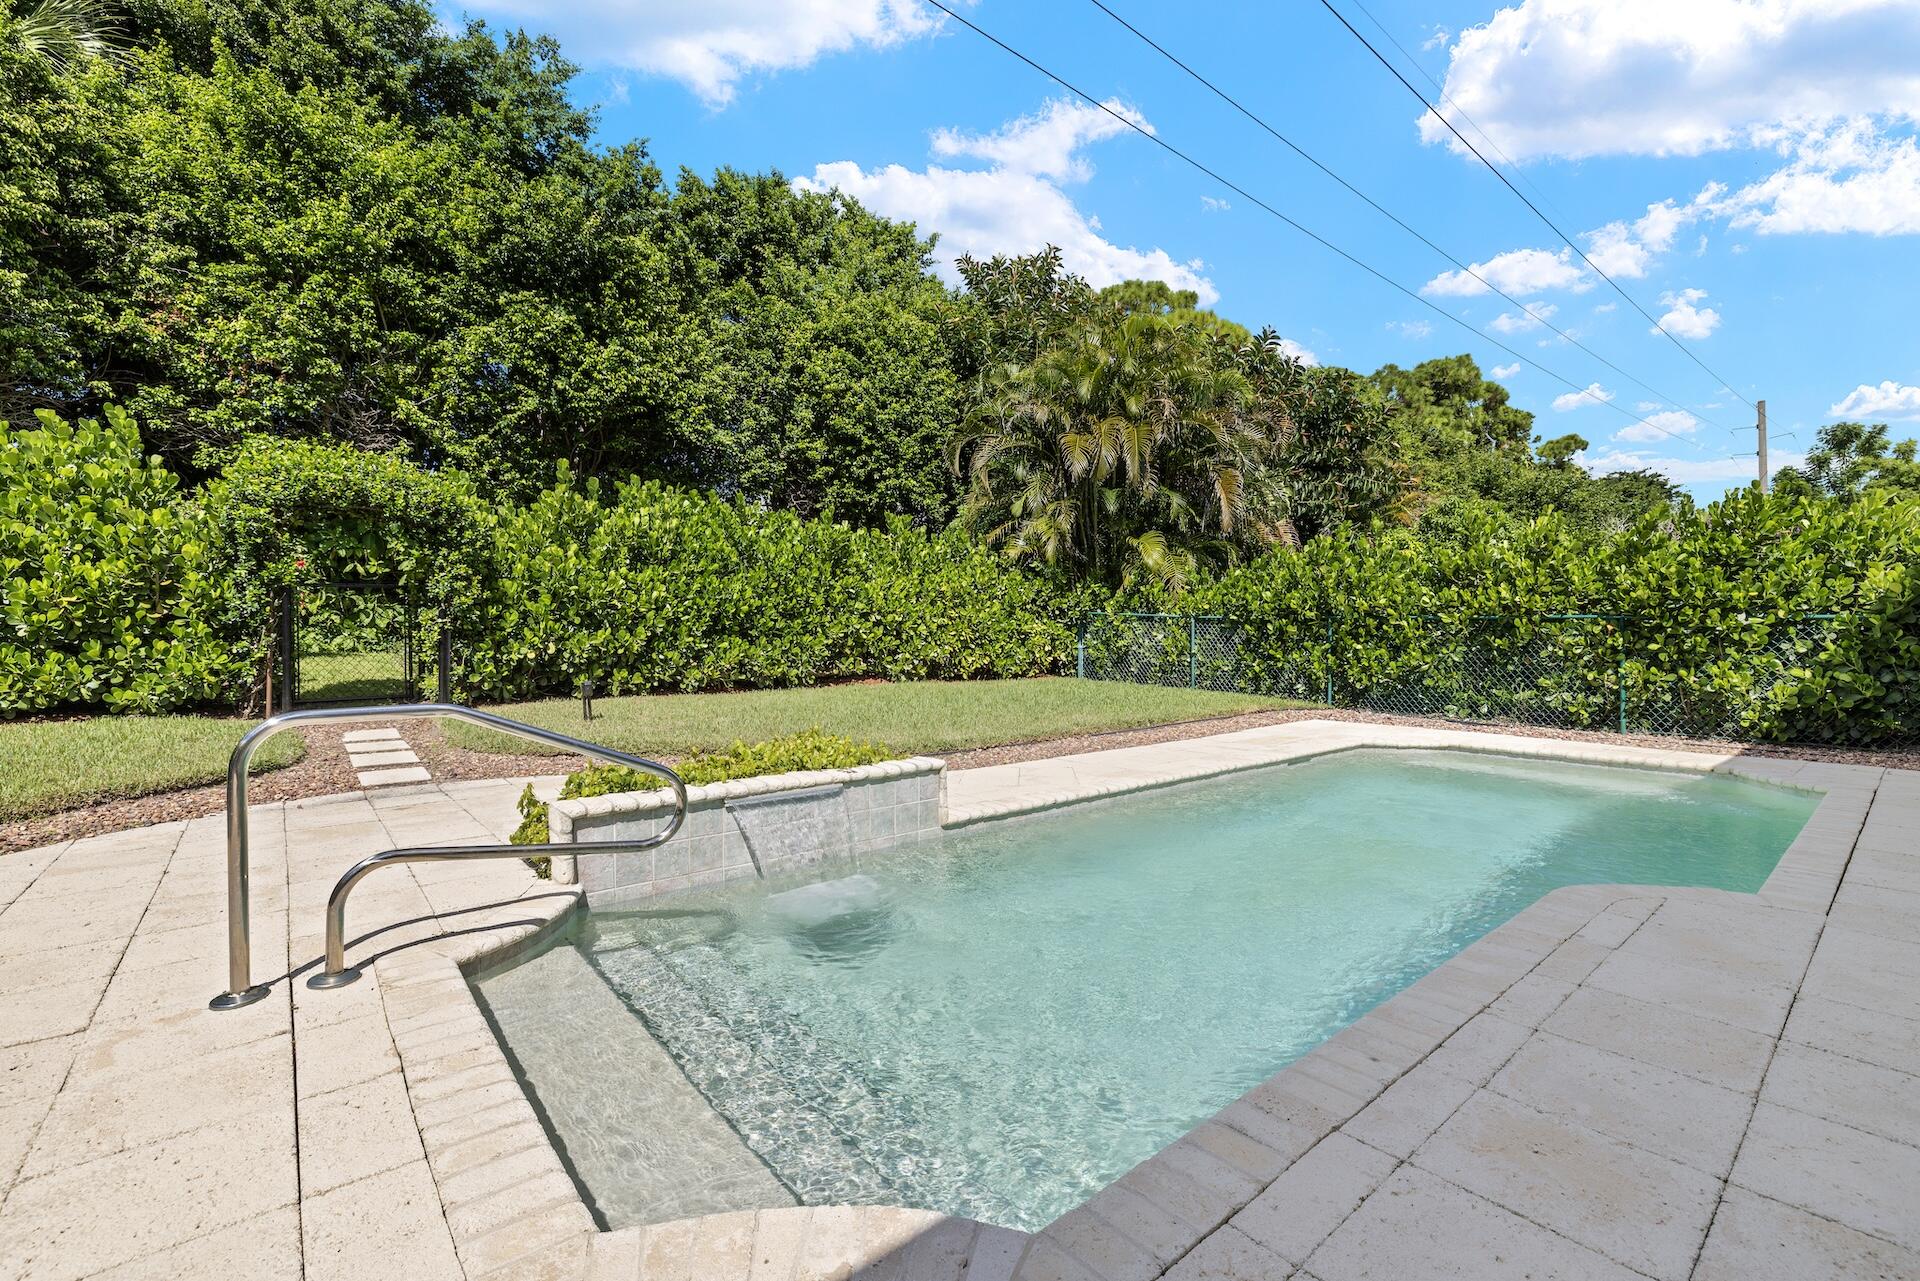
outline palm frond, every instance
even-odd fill
[[[106,5],[94,0],[41,0],[38,4],[14,17],[14,33],[28,51],[47,61],[58,74],[68,74],[89,59],[116,59],[126,54],[125,30]]]

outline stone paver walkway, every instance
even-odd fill
[[[255,980],[275,980],[271,998],[235,1013],[204,1009],[224,981],[225,847],[219,818],[176,823],[0,857],[0,1278],[741,1278],[923,1278],[1246,1278],[1349,1281],[1370,1277],[1920,1278],[1920,792],[1920,774],[1777,761],[1721,764],[1828,794],[1761,896],[1652,887],[1582,887],[1553,894],[1035,1237],[916,1211],[790,1208],[599,1233],[472,999],[460,966],[530,945],[575,899],[508,860],[384,868],[354,892],[348,958],[369,976],[340,991],[309,991],[327,889],[354,859],[397,845],[502,840],[523,780],[407,786],[254,810]],[[976,817],[1377,739],[1384,728],[1319,724],[1007,767],[950,775],[950,814]],[[1498,736],[1393,729],[1394,739],[1617,760],[1632,753]]]
[[[396,727],[347,731],[342,737],[350,762],[357,771],[357,780],[361,787],[366,788],[430,781],[430,773]]]

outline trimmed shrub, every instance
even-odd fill
[[[563,473],[559,484],[502,521],[482,633],[469,645],[464,679],[476,691],[499,699],[572,691],[584,677],[610,693],[806,685],[846,678],[926,679],[1032,675],[1060,669],[1073,644],[1064,601],[1052,588],[956,533],[930,535],[901,520],[880,531],[864,531],[646,482],[627,482],[605,503],[598,485],[574,486]]]
[[[1340,531],[1259,559],[1189,594],[1181,608],[1234,620],[1245,687],[1348,704],[1418,711],[1395,697],[1415,689],[1425,707],[1451,715],[1538,720],[1617,729],[1623,683],[1632,728],[1775,741],[1873,742],[1913,736],[1920,718],[1920,503],[1877,495],[1851,505],[1745,491],[1700,510],[1649,515],[1615,535],[1600,535],[1552,513],[1529,522],[1465,527],[1438,538],[1380,529],[1364,537]]]
[[[37,428],[7,429],[0,450],[0,622],[0,717],[79,708],[155,713],[196,704],[231,701],[250,677],[253,657],[226,644],[214,622],[228,608],[225,581],[209,570],[210,528],[199,505],[179,495],[177,479],[155,458],[143,457],[138,430],[125,411],[109,406],[102,420],[84,419],[72,425],[43,410]]]
[[[815,728],[755,744],[737,742],[726,752],[696,754],[675,767],[685,783],[694,786],[741,778],[800,771],[852,768],[889,759],[884,750]],[[560,796],[565,799],[656,789],[662,784],[659,777],[621,765],[602,765],[576,771],[565,779]],[[516,803],[523,820],[509,839],[515,844],[545,844],[550,838],[546,802],[538,801],[530,784]],[[545,875],[545,859],[528,860]]]

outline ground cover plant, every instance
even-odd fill
[[[677,764],[676,771],[687,785],[695,786],[742,778],[802,771],[852,768],[888,759],[887,751],[812,727],[795,734],[756,743],[737,742],[724,751],[697,754]],[[558,796],[563,799],[658,789],[661,777],[616,764],[592,766],[568,775]],[[509,839],[515,844],[544,844],[550,840],[547,807],[528,784],[516,804],[523,819]],[[528,860],[545,875],[546,859]]]

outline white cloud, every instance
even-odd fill
[[[1661,402],[1655,401],[1641,401],[1636,404],[1636,411],[1643,414],[1650,413],[1661,409]]]
[[[1524,366],[1518,362],[1494,366],[1491,371],[1492,377],[1496,379],[1507,379],[1519,374]]]
[[[750,74],[803,68],[823,56],[863,47],[883,48],[938,31],[944,18],[916,0],[619,0],[474,0],[466,10],[555,34],[569,55],[592,64],[624,67],[679,80],[712,107],[722,107],[733,99],[739,81]]]
[[[1588,257],[1603,273],[1616,278],[1642,278],[1655,258],[1671,249],[1678,231],[1711,210],[1713,201],[1725,190],[1716,184],[1710,184],[1686,206],[1678,205],[1671,199],[1647,206],[1645,214],[1631,222],[1616,220],[1585,234]]]
[[[1435,26],[1430,36],[1420,46],[1423,51],[1430,51],[1437,48],[1444,47],[1453,35],[1446,26]]]
[[[1430,322],[1423,320],[1390,322],[1387,327],[1398,332],[1404,337],[1415,339],[1422,339],[1428,337],[1432,332],[1432,326]]]
[[[1775,144],[1790,162],[1766,178],[1746,186],[1717,203],[1717,211],[1730,216],[1731,227],[1751,228],[1760,234],[1811,233],[1920,234],[1920,146],[1912,135],[1896,140],[1877,131],[1870,120],[1855,117],[1826,129],[1814,129]]]
[[[1207,195],[1201,195],[1200,202],[1204,212],[1222,212],[1232,209],[1231,204],[1226,200]]]
[[[1829,414],[1836,419],[1873,420],[1898,419],[1920,419],[1920,386],[1906,385],[1887,380],[1877,385],[1862,384],[1830,408]]]
[[[1082,213],[1060,183],[1085,179],[1092,168],[1072,149],[1126,129],[1099,111],[1114,128],[1109,131],[1090,118],[1073,118],[1056,103],[987,135],[935,134],[933,146],[945,154],[979,156],[992,162],[987,169],[958,169],[932,165],[920,171],[895,163],[868,170],[852,160],[818,164],[811,175],[794,178],[793,187],[807,192],[841,191],[880,215],[914,222],[922,233],[938,232],[937,267],[947,280],[957,280],[953,262],[963,254],[1027,253],[1052,243],[1061,249],[1065,265],[1099,288],[1126,279],[1152,279],[1195,292],[1204,306],[1218,302],[1219,293],[1199,259],[1178,260],[1159,247],[1144,250],[1107,240],[1097,217]]]
[[[1522,313],[1501,312],[1490,324],[1491,329],[1503,334],[1514,334],[1535,328],[1556,314],[1558,308],[1556,304],[1538,303],[1525,304]]]
[[[1594,314],[1608,314],[1618,309],[1618,303],[1614,302],[1609,302],[1597,305],[1593,308]]]
[[[1656,260],[1671,249],[1681,228],[1716,211],[1726,189],[1718,184],[1709,184],[1685,206],[1670,199],[1648,205],[1640,218],[1615,220],[1582,235],[1588,259],[1603,273],[1616,279],[1644,278]],[[1502,253],[1465,271],[1443,272],[1427,282],[1422,292],[1450,296],[1475,296],[1489,292],[1475,274],[1510,296],[1522,296],[1562,288],[1576,294],[1588,292],[1597,282],[1571,249],[1523,248]],[[1617,303],[1596,305],[1596,312],[1611,312]]]
[[[1696,307],[1696,304],[1707,297],[1706,291],[1694,288],[1663,294],[1660,301],[1671,308],[1659,318],[1658,325],[1650,331],[1657,333],[1662,329],[1677,338],[1699,340],[1710,336],[1721,324],[1721,316],[1711,308]]]
[[[1593,382],[1584,391],[1564,393],[1553,400],[1552,407],[1556,412],[1568,412],[1591,404],[1611,402],[1615,397],[1616,393],[1607,390],[1597,382]]]
[[[1476,296],[1490,292],[1489,285],[1509,295],[1522,296],[1559,288],[1579,287],[1584,271],[1572,262],[1572,251],[1563,249],[1557,254],[1542,249],[1528,248],[1499,254],[1485,262],[1471,264],[1471,269],[1442,272],[1422,286],[1422,293],[1444,296]]]
[[[1738,483],[1755,479],[1757,475],[1756,461],[1751,458],[1680,458],[1654,455],[1641,451],[1610,449],[1601,453],[1576,455],[1575,461],[1596,474],[1645,469],[1653,470],[1680,484]],[[1776,453],[1769,460],[1774,467],[1800,466],[1804,461],[1804,453]]]
[[[1005,170],[1039,175],[1062,182],[1086,182],[1093,174],[1092,166],[1079,152],[1088,144],[1130,131],[1128,121],[1151,133],[1152,127],[1139,112],[1112,98],[1100,107],[1077,101],[1053,100],[1036,113],[1009,122],[990,134],[976,135],[945,128],[933,131],[930,147],[936,156],[981,159]]]
[[[1699,423],[1695,416],[1683,410],[1671,410],[1649,415],[1639,422],[1631,424],[1616,433],[1614,439],[1626,441],[1651,441],[1659,439],[1690,435],[1697,429]]]
[[[1279,342],[1280,350],[1286,355],[1306,366],[1316,366],[1321,363],[1316,353],[1292,339],[1282,337]]]
[[[1572,0],[1521,0],[1456,38],[1445,82],[1445,94],[1515,160],[1544,156],[1580,157],[1607,154],[1696,154],[1743,144],[1754,129],[1787,121],[1819,121],[1869,113],[1920,118],[1920,7],[1907,0]],[[1459,147],[1442,123],[1429,114],[1419,122],[1423,138]]]

